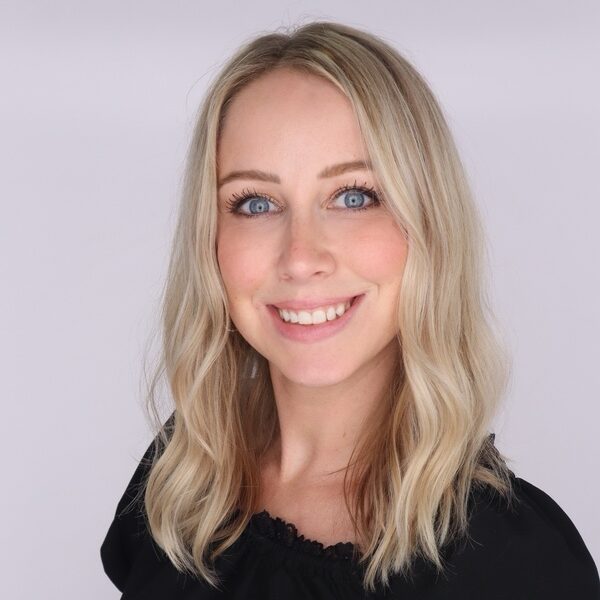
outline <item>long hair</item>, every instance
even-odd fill
[[[347,96],[354,110],[387,208],[406,234],[409,248],[397,308],[399,362],[390,383],[348,464],[344,479],[344,497],[354,525],[366,589],[374,590],[379,581],[385,585],[396,572],[410,576],[415,558],[423,557],[443,572],[442,547],[468,532],[468,498],[473,487],[487,486],[511,502],[511,472],[488,430],[508,383],[511,362],[495,326],[484,283],[487,250],[480,220],[449,128],[431,89],[415,68],[388,43],[365,31],[337,23],[311,22],[284,32],[265,33],[246,42],[224,65],[207,91],[200,109],[187,160],[182,197],[162,303],[162,341],[160,357],[147,397],[147,408],[156,428],[154,459],[145,485],[144,506],[151,535],[178,570],[198,576],[217,589],[221,582],[213,561],[236,541],[252,517],[260,486],[259,461],[278,433],[278,421],[268,363],[232,326],[216,256],[217,194],[217,147],[222,124],[232,98],[248,83],[276,68],[287,68],[324,77]],[[167,427],[160,424],[155,396],[157,382],[165,374],[175,407]]]

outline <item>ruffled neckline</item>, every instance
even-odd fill
[[[256,533],[281,544],[288,548],[319,558],[324,558],[356,564],[359,553],[358,547],[350,542],[339,542],[335,544],[326,546],[320,542],[309,539],[299,533],[295,525],[280,518],[272,516],[267,510],[252,514],[249,523],[249,528]]]
[[[272,516],[266,509],[250,515],[247,529],[260,537],[266,538],[302,554],[318,558],[330,559],[334,562],[341,562],[349,564],[355,571],[360,569],[359,561],[361,553],[357,545],[350,542],[339,542],[325,547],[323,543],[307,538],[299,533],[295,525],[280,518]],[[486,487],[482,488],[475,487],[470,491],[473,495],[478,496],[494,492],[489,492]],[[494,445],[495,433],[491,433],[488,437],[492,445]]]

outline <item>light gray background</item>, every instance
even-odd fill
[[[492,292],[496,310],[514,354],[515,368],[506,404],[495,425],[497,446],[512,459],[512,470],[550,494],[574,521],[598,564],[600,557],[598,418],[600,414],[598,231],[599,221],[599,2],[551,1],[288,2],[16,1],[0,7],[1,111],[0,243],[3,484],[2,585],[6,599],[116,599],[119,595],[102,571],[98,550],[125,486],[151,437],[139,404],[143,352],[158,318],[158,297],[165,273],[186,148],[195,112],[208,80],[240,43],[256,33],[316,18],[327,18],[370,29],[393,43],[425,75],[442,103],[455,134],[484,217],[492,252]]]

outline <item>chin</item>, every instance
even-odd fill
[[[275,363],[270,363],[280,374],[292,383],[309,387],[323,387],[335,385],[349,378],[354,373],[352,369],[339,364],[332,364],[330,368],[326,363],[320,362],[317,364],[307,364],[306,362],[293,365],[278,365]]]

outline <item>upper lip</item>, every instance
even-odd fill
[[[301,309],[309,310],[320,307],[335,305],[346,302],[362,294],[359,294],[352,296],[321,298],[311,298],[273,302],[271,305],[277,308],[295,310],[303,310]]]

